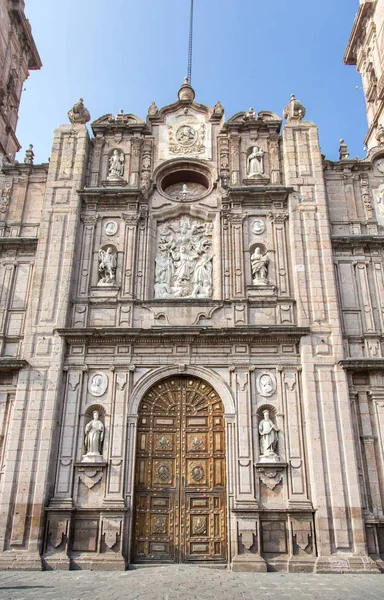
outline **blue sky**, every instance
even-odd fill
[[[213,105],[220,98],[227,118],[242,110],[272,110],[280,115],[293,92],[307,109],[307,119],[319,124],[322,152],[330,159],[338,159],[339,138],[345,137],[352,156],[364,157],[363,140],[367,130],[364,98],[360,78],[353,67],[344,66],[342,59],[359,4],[358,0],[271,0],[265,3],[254,0],[195,0],[194,43],[192,82],[198,102]],[[67,121],[67,110],[82,96],[93,120],[107,113],[116,114],[121,108],[144,119],[152,99],[160,107],[177,100],[177,91],[186,75],[190,0],[26,0],[26,11],[43,64],[41,71],[32,72],[24,87],[17,135],[23,147],[17,158],[21,161],[29,143],[34,143],[35,163],[46,162],[50,154],[53,130]]]

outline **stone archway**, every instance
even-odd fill
[[[132,556],[134,562],[226,562],[227,553],[226,492],[226,464],[224,406],[216,390],[204,380],[193,376],[176,374],[154,384],[145,393],[140,404],[137,431]]]

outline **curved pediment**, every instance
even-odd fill
[[[146,125],[144,121],[137,116],[131,113],[125,114],[122,111],[115,116],[111,114],[106,114],[92,122],[91,126],[93,131],[102,129],[102,130],[111,128],[132,127],[138,127],[142,128]]]

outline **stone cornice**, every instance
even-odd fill
[[[356,159],[348,160],[332,161],[325,159],[323,161],[323,167],[325,171],[336,171],[342,173],[346,170],[357,171],[368,171],[372,169],[372,162],[368,159]]]
[[[384,370],[384,358],[365,358],[355,359],[349,358],[338,362],[344,369],[351,370],[371,370],[369,371],[378,370]]]
[[[28,364],[27,360],[22,359],[10,358],[0,357],[0,371],[14,371],[19,370],[27,366]]]
[[[110,328],[56,329],[58,334],[66,339],[68,343],[100,343],[100,341],[114,343],[136,343],[152,345],[163,342],[168,343],[182,342],[203,345],[218,345],[234,343],[262,343],[281,342],[298,343],[302,337],[310,334],[310,328],[290,326],[250,326],[246,325],[233,328],[220,328],[192,326],[169,326],[165,327],[157,326],[150,329],[126,328]]]
[[[344,63],[348,65],[356,65],[357,58],[356,53],[356,47],[359,37],[364,35],[365,30],[363,26],[364,24],[364,20],[372,14],[376,4],[376,0],[366,0],[360,6],[355,19],[352,30],[345,52],[343,59]]]
[[[359,246],[363,244],[367,245],[377,245],[382,246],[384,243],[384,235],[378,234],[352,234],[348,235],[332,235],[331,238],[332,244],[347,244],[351,246]]]
[[[0,246],[26,246],[31,245],[35,246],[38,242],[38,238],[36,237],[0,237]]]
[[[34,40],[32,33],[30,24],[24,13],[23,8],[18,3],[8,2],[8,10],[11,16],[12,15],[21,35],[24,36],[28,44],[29,50],[29,55],[28,68],[31,70],[38,70],[43,66],[36,46]]]

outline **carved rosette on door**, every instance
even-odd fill
[[[226,562],[226,498],[225,475],[225,429],[223,404],[214,389],[205,382],[194,377],[183,376],[166,379],[153,386],[146,394],[142,401],[139,413],[135,479],[135,508],[133,554],[133,562],[184,562],[203,561]]]

